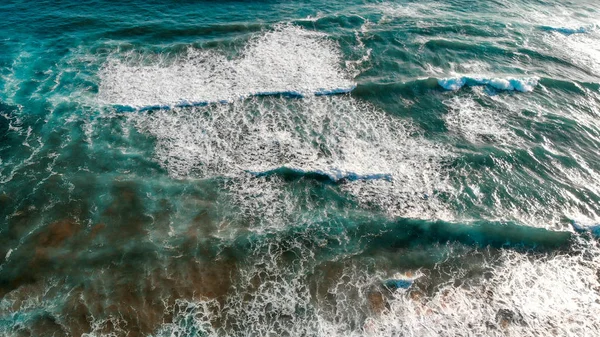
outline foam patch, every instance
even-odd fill
[[[435,192],[449,189],[445,182],[445,172],[441,167],[443,159],[452,156],[451,152],[418,136],[416,130],[407,122],[387,115],[367,104],[351,97],[318,97],[295,100],[274,97],[255,98],[226,105],[174,109],[170,111],[163,110],[128,115],[141,131],[156,138],[156,159],[175,177],[225,177],[238,179],[286,167],[305,172],[320,172],[334,181],[346,178],[340,187],[366,204],[377,204],[393,214],[411,214],[418,217],[432,216],[430,206],[436,203]]]
[[[406,293],[394,293],[394,299],[389,302],[389,309],[379,317],[368,320],[365,325],[367,331],[374,336],[382,336],[399,334],[426,336],[454,336],[468,331],[470,335],[505,336],[536,336],[541,333],[547,335],[596,335],[600,330],[596,318],[600,313],[600,303],[599,282],[596,272],[598,265],[598,251],[596,246],[590,251],[591,261],[580,255],[564,255],[534,259],[522,254],[506,251],[501,258],[502,262],[495,266],[490,265],[491,273],[485,278],[477,279],[457,287],[450,283],[442,287],[431,297],[411,296]]]
[[[599,48],[600,33],[596,30],[594,31],[588,31],[587,34],[572,34],[568,35],[562,34],[546,34],[543,39],[553,54],[557,54],[562,58],[586,70],[586,72],[591,73],[597,76],[600,75],[600,46]]]
[[[444,102],[448,107],[448,112],[444,117],[447,127],[450,131],[459,135],[471,143],[482,143],[491,142],[500,145],[514,143],[516,137],[511,131],[506,124],[506,120],[499,115],[500,111],[494,111],[484,107],[477,103],[473,98],[467,97],[454,97]]]
[[[342,268],[315,269],[315,256],[299,240],[282,246],[280,242],[270,242],[268,255],[255,250],[256,263],[250,264],[241,273],[241,278],[222,306],[214,301],[177,301],[173,323],[165,323],[156,336],[165,336],[199,330],[209,336],[232,335],[244,333],[263,335],[269,332],[293,335],[363,336],[455,336],[461,334],[495,336],[577,335],[594,336],[600,331],[596,318],[600,313],[600,283],[597,275],[599,251],[595,243],[583,243],[571,254],[536,256],[503,250],[482,265],[473,266],[466,262],[453,267],[451,278],[428,291],[420,289],[418,281],[428,282],[431,273],[419,274],[419,280],[407,287],[402,283],[391,288],[381,284],[382,271],[369,272],[357,265],[348,264]],[[317,285],[310,286],[313,281],[306,275],[321,275]],[[292,252],[296,258],[291,263],[283,257]]]
[[[217,52],[190,48],[185,54],[172,59],[161,58],[151,61],[146,61],[132,54],[123,59],[113,58],[106,62],[99,74],[100,81],[98,98],[102,103],[133,109],[142,109],[197,105],[221,102],[230,102],[251,96],[275,95],[279,94],[291,96],[329,95],[349,92],[356,86],[341,66],[342,62],[339,47],[324,34],[307,30],[288,24],[274,26],[274,29],[250,40],[241,52],[239,58],[231,59]]]

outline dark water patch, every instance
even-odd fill
[[[133,236],[142,232],[143,225],[149,223],[149,217],[144,218],[144,209],[132,186],[117,184],[112,192],[118,196],[104,213],[111,215],[110,223],[115,224],[110,232],[87,228],[82,223],[90,216],[90,206],[87,202],[87,195],[83,200],[66,202],[62,204],[58,204],[41,214],[40,212],[51,198],[64,191],[58,186],[52,186],[54,179],[47,179],[35,195],[29,197],[32,204],[26,205],[10,217],[8,224],[8,243],[15,250],[7,262],[7,267],[0,271],[0,278],[6,292],[18,287],[23,283],[34,282],[58,271],[72,270],[71,261],[76,261],[77,255],[88,248],[91,239],[95,239],[98,234],[109,237],[109,242],[118,242],[123,239],[129,239]],[[73,216],[48,223],[45,218],[67,213]],[[27,234],[34,227],[35,233],[27,238]],[[93,182],[88,188],[88,192],[93,191],[94,187]],[[116,232],[114,226],[118,226]]]
[[[379,83],[375,82],[365,83],[359,83],[352,93],[353,96],[362,97],[367,97],[375,95],[382,95],[383,93],[395,95],[401,95],[407,98],[416,98],[424,95],[432,91],[437,91],[442,92],[442,88],[438,84],[436,78],[429,78],[425,79],[420,79],[412,81],[400,83],[396,82],[392,83]]]
[[[375,315],[378,315],[382,313],[386,310],[389,309],[389,305],[386,298],[381,291],[373,291],[367,294],[367,296],[370,308]]]
[[[299,243],[303,246],[308,247],[320,258],[326,259],[339,254],[364,254],[375,257],[379,251],[418,250],[424,247],[448,244],[458,244],[475,248],[506,248],[522,251],[550,252],[555,251],[568,251],[572,243],[572,233],[546,230],[546,229],[523,226],[508,222],[501,223],[480,221],[467,224],[410,219],[387,220],[383,218],[332,218],[325,222],[318,222],[309,226],[294,227],[282,234],[269,234],[264,237],[251,234],[243,239],[239,237],[235,242],[235,248],[246,252],[259,242],[276,240],[282,244],[281,249],[286,250],[286,245],[295,245]],[[350,239],[341,242],[338,236],[342,234]]]
[[[154,38],[162,39],[174,36],[178,38],[187,37],[199,37],[203,39],[220,38],[232,34],[239,38],[239,34],[248,34],[260,31],[266,27],[262,24],[247,22],[233,22],[225,24],[219,24],[208,26],[201,26],[180,28],[178,29],[172,27],[168,29],[160,29],[154,32]]]
[[[429,244],[454,242],[469,246],[480,247],[507,248],[545,251],[549,251],[569,249],[571,241],[571,232],[558,232],[506,223],[479,222],[468,225],[461,225],[453,223],[431,222],[420,220],[400,220],[395,224],[396,228],[389,228],[387,233],[371,243],[374,249],[394,249],[409,246],[427,245]]]
[[[36,283],[40,281],[49,273],[60,270],[65,260],[69,260],[73,258],[73,252],[69,251],[68,246],[64,243],[70,243],[76,235],[81,229],[80,223],[74,219],[63,219],[45,226],[24,243],[18,246],[11,255],[9,260],[3,264],[4,268],[0,272],[0,295],[4,295],[9,292],[24,285]]]
[[[80,35],[84,33],[88,34],[92,34],[97,31],[110,27],[109,20],[104,20],[100,17],[94,17],[91,12],[87,15],[78,15],[74,13],[71,15],[67,13],[58,11],[48,11],[39,18],[37,24],[28,24],[31,29],[30,33],[33,32],[45,38],[56,38],[58,39],[67,37],[71,38]],[[39,25],[39,23],[43,23],[43,25]]]
[[[347,264],[343,261],[330,260],[317,264],[314,268],[307,276],[311,282],[309,282],[310,286],[311,295],[315,298],[330,302],[333,301],[333,297],[330,291],[331,283],[341,279],[344,275]]]
[[[66,240],[72,237],[78,233],[81,229],[81,225],[71,219],[66,219],[50,224],[44,232],[40,233],[37,244],[37,246],[41,248],[56,247],[61,246],[64,242]]]
[[[207,239],[211,238],[218,229],[218,225],[214,219],[215,216],[210,214],[209,210],[202,210],[197,213],[193,218],[189,225],[186,235],[187,237],[185,241],[182,245],[187,249],[191,250],[194,245],[196,245],[196,248],[200,248],[198,243],[200,240]],[[206,247],[205,245],[200,247]],[[207,255],[211,255],[210,253]]]
[[[501,328],[506,329],[510,325],[516,324],[519,325],[524,325],[526,324],[523,318],[523,315],[518,312],[508,309],[498,309],[496,316],[496,322]]]
[[[440,117],[443,112],[447,111],[447,107],[443,102],[446,93],[437,83],[436,79],[425,79],[400,83],[361,83],[352,91],[351,95],[357,98],[366,100],[390,114],[400,117],[406,117],[410,118],[417,123],[426,136],[431,136],[438,133],[447,131],[444,122]],[[428,100],[423,98],[428,96]]]
[[[18,238],[23,238],[49,224],[67,219],[83,219],[90,215],[89,193],[95,192],[94,178],[88,176],[86,181],[72,180],[73,185],[82,189],[74,189],[71,194],[63,176],[55,173],[42,174],[40,178],[33,176],[30,183],[22,185],[21,189],[13,192],[5,200],[6,207],[3,211],[5,222],[1,229],[8,233],[6,237],[14,243],[9,246],[14,246],[19,242]],[[73,197],[81,197],[81,199],[69,199],[69,195]],[[6,185],[13,187],[15,182],[13,181]]]
[[[148,225],[152,223],[153,219],[147,214],[146,205],[140,195],[139,187],[137,183],[132,181],[115,181],[112,188],[112,203],[102,213],[101,221],[112,224],[111,235],[114,235],[113,240],[126,240],[146,234],[146,229]]]
[[[143,269],[138,272],[129,272],[124,274],[121,265],[112,269],[112,275],[96,275],[90,285],[83,290],[81,297],[85,299],[85,311],[97,318],[118,317],[122,328],[131,336],[144,336],[154,331],[164,322],[170,322],[173,314],[170,310],[178,299],[193,301],[212,299],[218,299],[222,301],[230,289],[231,281],[235,274],[235,263],[219,260],[212,262],[205,262],[185,257],[178,257],[170,260],[166,265],[152,267],[152,263],[145,263]]]
[[[510,97],[514,95],[530,95],[519,91],[532,91],[536,94],[537,78],[515,78],[508,76],[506,77],[482,77],[426,78],[416,79],[404,82],[382,83],[373,82],[365,83],[360,83],[352,93],[354,97],[366,99],[386,109],[389,113],[404,115],[408,114],[420,123],[425,130],[437,132],[447,132],[442,116],[449,109],[445,101],[455,96],[468,96],[484,107],[509,114],[511,112],[502,106],[498,106],[497,102],[487,98],[500,95]],[[480,95],[474,87],[485,87],[486,96]],[[457,82],[456,86],[448,83]],[[460,88],[460,92],[455,92]]]
[[[0,154],[4,152],[8,149],[7,144],[8,146],[8,140],[11,124],[14,118],[14,114],[16,113],[16,108],[6,104],[0,101]]]
[[[61,325],[69,335],[80,335],[91,331],[91,322],[105,321],[105,333],[122,331],[124,336],[146,336],[156,330],[164,322],[170,320],[169,307],[174,306],[177,299],[193,300],[216,299],[223,301],[230,288],[238,265],[227,253],[215,255],[212,249],[205,249],[202,236],[189,236],[184,239],[193,243],[175,246],[173,250],[144,241],[145,231],[140,231],[129,217],[117,216],[131,211],[133,217],[140,216],[136,209],[135,185],[124,183],[116,183],[112,192],[122,206],[110,205],[111,227],[101,223],[87,228],[70,218],[45,226],[34,238],[34,251],[28,251],[28,244],[21,246],[10,258],[17,263],[26,263],[26,256],[31,262],[22,268],[16,267],[13,262],[0,271],[0,283],[3,297],[7,292],[14,297],[23,296],[22,300],[34,295],[27,288],[44,290],[47,279],[61,280],[66,292],[64,303],[58,306]],[[206,214],[195,218],[197,224],[204,224],[211,221]],[[160,202],[163,214],[174,213],[169,205]],[[153,226],[162,221],[168,222],[168,217],[154,215]],[[217,242],[213,240],[206,244],[215,247]],[[15,273],[19,274],[11,280],[7,279]],[[52,298],[59,295],[50,293],[47,297]],[[10,288],[3,287],[9,280]],[[134,229],[127,229],[126,225],[132,225]]]

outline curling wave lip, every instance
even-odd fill
[[[450,91],[456,91],[465,86],[487,86],[497,90],[508,91],[531,92],[537,86],[539,78],[535,77],[514,78],[510,77],[504,78],[493,77],[467,76],[461,76],[457,77],[451,77],[438,79],[438,84],[443,88]]]
[[[595,28],[594,24],[589,26],[571,27],[560,27],[546,26],[542,26],[541,29],[545,31],[554,32],[560,33],[564,35],[583,34],[588,33],[594,29]]]
[[[347,181],[372,180],[382,180],[391,181],[393,178],[391,174],[381,173],[369,173],[363,174],[336,168],[324,169],[326,170],[318,169],[304,169],[296,167],[281,166],[279,167],[263,171],[246,171],[249,173],[257,177],[276,175],[287,177],[305,177],[319,179],[326,179],[335,183]]]

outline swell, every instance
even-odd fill
[[[69,275],[68,280],[82,283],[91,271],[110,266],[141,272],[157,260],[176,259],[182,255],[208,261],[224,253],[237,264],[256,249],[272,242],[280,242],[284,245],[300,244],[310,250],[317,260],[330,260],[358,254],[377,256],[378,252],[391,252],[403,250],[420,250],[426,247],[457,244],[477,249],[488,247],[537,252],[570,251],[574,234],[570,232],[550,230],[525,226],[510,222],[481,221],[461,222],[434,221],[408,218],[390,218],[355,212],[330,210],[323,217],[310,212],[279,232],[263,233],[243,230],[234,238],[223,238],[218,235],[219,229],[209,215],[196,216],[190,226],[197,222],[202,226],[203,235],[179,235],[157,244],[149,240],[147,228],[168,226],[171,210],[165,209],[163,215],[148,213],[147,206],[142,204],[141,193],[131,190],[135,185],[126,184],[115,188],[115,202],[103,213],[104,221],[117,216],[119,223],[101,222],[89,229],[76,219],[65,219],[40,227],[7,257],[0,270],[0,293],[7,293],[25,284],[34,283],[58,271]],[[431,265],[440,261],[433,255],[431,261],[422,261],[422,265]]]
[[[238,22],[240,23],[215,24],[206,26],[200,26],[190,25],[179,28],[172,25],[160,24],[133,25],[129,27],[125,27],[109,31],[103,34],[108,37],[118,39],[136,37],[137,39],[142,38],[150,40],[162,40],[172,38],[176,36],[178,40],[188,37],[200,37],[203,39],[236,35],[237,38],[240,34],[247,34],[257,32],[264,28],[264,24],[252,23]]]
[[[72,237],[64,237],[58,227],[36,234],[40,250],[20,249],[10,259],[12,274],[0,273],[0,286],[28,285],[12,296],[35,297],[37,293],[48,291],[36,283],[45,275],[57,270],[69,275],[58,286],[48,285],[53,291],[70,289],[65,296],[40,303],[34,307],[16,305],[14,309],[0,315],[0,322],[11,327],[22,323],[28,328],[37,329],[36,324],[47,319],[58,320],[66,331],[78,335],[91,329],[92,319],[99,320],[115,314],[123,320],[130,334],[148,335],[162,322],[172,320],[166,309],[178,298],[189,300],[213,299],[221,303],[240,300],[243,295],[268,296],[271,287],[295,292],[312,278],[329,282],[336,282],[336,271],[323,275],[319,272],[358,259],[398,255],[393,261],[394,268],[410,266],[409,258],[421,257],[418,264],[419,268],[431,268],[447,262],[443,254],[419,254],[424,251],[449,250],[459,244],[475,249],[496,248],[535,253],[570,252],[574,234],[567,232],[556,232],[509,223],[487,222],[462,223],[401,218],[388,219],[356,214],[348,215],[333,214],[322,220],[298,222],[279,233],[260,234],[246,231],[231,239],[221,239],[209,233],[203,237],[192,235],[168,238],[170,249],[142,240],[123,239],[122,226],[105,226],[96,234],[102,237],[115,239],[120,244],[109,247],[97,241],[92,246],[94,230],[76,230],[77,224],[60,224],[59,227],[67,226]],[[60,240],[68,246],[81,245],[87,247],[77,254],[62,253],[49,260],[50,253],[60,252],[53,240]],[[257,266],[261,271],[258,280],[273,277],[261,288],[245,283],[244,272],[252,273]],[[49,265],[39,269],[29,268],[28,258],[40,259],[41,252]],[[294,276],[300,278],[301,284],[285,282],[289,271],[285,264],[291,264]],[[394,278],[383,282],[388,287],[405,286]],[[235,315],[235,308],[224,307],[218,314]],[[249,323],[243,315],[238,321],[243,324]],[[101,268],[110,272],[92,273]],[[196,225],[206,225],[206,218]],[[311,272],[306,276],[302,275],[307,269]],[[267,306],[262,309],[271,312]]]
[[[588,89],[594,91],[600,90],[600,83],[579,81],[545,77],[537,77],[534,79],[530,77],[512,77],[478,76],[462,76],[443,78],[439,78],[433,77],[417,79],[405,82],[381,83],[373,82],[359,83],[351,94],[359,96],[372,93],[381,92],[403,93],[411,96],[415,94],[423,95],[428,91],[444,91],[453,89],[458,90],[465,87],[480,86],[489,86],[494,89],[502,91],[522,91],[509,87],[504,88],[491,86],[488,82],[496,79],[506,81],[515,80],[527,84],[527,80],[532,80],[531,84],[541,85],[549,89],[557,90],[569,93],[584,95],[587,93],[582,89]],[[454,80],[458,82],[454,88],[449,85],[451,84],[439,83],[449,79]],[[535,85],[531,85],[531,90],[535,90]],[[447,90],[444,86],[448,86]]]
[[[591,69],[579,65],[561,57],[550,54],[529,48],[518,47],[515,49],[499,46],[489,42],[482,43],[478,44],[454,40],[437,38],[429,40],[424,43],[424,47],[437,54],[441,54],[445,55],[449,52],[466,53],[477,59],[488,59],[493,62],[496,62],[498,57],[506,58],[512,64],[516,60],[521,59],[523,54],[527,56],[531,59],[526,63],[530,63],[532,59],[546,68],[550,64],[555,64],[577,70],[589,76],[597,77]]]
[[[385,226],[386,234],[378,237],[370,242],[370,250],[376,249],[393,249],[452,243],[457,243],[476,248],[483,248],[487,247],[531,250],[540,252],[555,251],[564,251],[570,248],[572,236],[571,232],[545,230],[547,229],[530,227],[508,222],[501,222],[481,221],[465,224],[440,221],[432,221],[413,219],[398,219]]]
[[[264,243],[276,241],[285,244],[297,243],[309,248],[316,260],[329,261],[351,256],[361,256],[365,257],[384,256],[396,253],[409,255],[413,252],[431,249],[450,249],[457,245],[471,249],[503,249],[540,254],[564,252],[571,252],[576,234],[566,231],[556,231],[526,226],[511,222],[484,221],[460,222],[435,221],[407,218],[390,219],[375,217],[365,217],[361,215],[343,216],[332,214],[327,220],[306,223],[302,222],[290,227],[284,232],[264,234],[252,234],[237,237],[232,247],[239,257]],[[419,261],[419,266],[426,268],[431,267],[440,262],[440,256],[434,255]]]

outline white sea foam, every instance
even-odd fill
[[[444,102],[449,109],[444,118],[447,127],[450,131],[459,135],[468,141],[474,143],[492,143],[499,145],[511,144],[518,140],[506,123],[506,116],[502,116],[502,111],[489,109],[476,102],[474,98],[470,97],[454,97]]]
[[[597,76],[600,76],[600,33],[596,32],[593,34],[577,34],[573,35],[555,34],[548,34],[544,36],[544,40],[552,54],[557,55],[562,58],[568,60],[574,64],[588,70]]]
[[[143,131],[156,138],[156,158],[174,177],[221,177],[240,178],[250,176],[249,172],[265,172],[284,167],[290,167],[307,172],[322,172],[336,180],[355,177],[380,177],[386,179],[347,179],[341,187],[366,204],[377,204],[393,214],[402,215],[411,214],[418,217],[432,217],[430,206],[436,202],[434,192],[448,189],[445,172],[441,167],[443,159],[452,156],[444,147],[424,140],[409,123],[386,114],[370,105],[348,97],[317,97],[298,100],[271,97],[267,98],[255,98],[226,105],[187,108],[131,114],[129,118]]]
[[[228,102],[255,95],[286,94],[296,96],[334,94],[348,92],[356,86],[342,68],[341,56],[337,45],[324,34],[303,29],[293,25],[281,24],[249,41],[238,59],[230,59],[220,53],[190,48],[185,54],[173,60],[150,61],[148,65],[142,60],[122,60],[114,57],[108,61],[100,72],[99,100],[106,104],[117,105],[135,108],[144,108],[160,106],[180,106],[221,102]],[[132,54],[128,58],[136,58]]]
[[[178,301],[174,321],[164,324],[157,336],[172,336],[182,332],[201,331],[211,336],[234,335],[265,335],[269,333],[296,335],[339,336],[458,336],[596,336],[600,331],[600,325],[597,318],[600,313],[600,283],[598,272],[600,257],[597,243],[591,242],[584,243],[571,254],[533,256],[506,250],[480,265],[463,264],[453,268],[452,277],[428,292],[414,285],[407,289],[389,289],[382,286],[383,271],[369,272],[355,265],[349,264],[341,270],[328,270],[327,274],[321,274],[321,269],[314,271],[314,258],[299,241],[280,246],[271,242],[268,255],[256,253],[259,261],[243,269],[240,278],[222,306],[214,301]],[[286,252],[294,252],[296,262],[285,264],[283,257]],[[321,275],[315,289],[309,275]],[[432,273],[421,273],[419,279],[428,279]]]
[[[454,336],[458,335],[475,336],[483,335],[492,336],[539,336],[543,335],[570,336],[596,336],[600,331],[600,326],[596,318],[600,313],[600,297],[597,270],[600,262],[597,247],[585,255],[561,255],[539,259],[508,251],[503,254],[501,265],[489,266],[493,270],[489,275],[474,282],[467,282],[457,287],[451,283],[441,287],[432,297],[422,297],[414,299],[404,293],[396,293],[394,299],[390,301],[390,309],[380,317],[369,320],[368,329],[372,335],[388,336],[401,332],[407,335],[430,336]]]
[[[553,229],[572,230],[571,222],[576,222],[591,228],[600,222],[600,210],[587,198],[600,195],[600,176],[593,167],[594,156],[590,155],[588,147],[566,146],[554,142],[554,136],[547,134],[535,138],[531,135],[547,125],[556,126],[558,131],[564,125],[586,134],[588,140],[597,141],[597,129],[594,109],[588,109],[594,105],[593,96],[578,99],[578,109],[563,109],[560,105],[540,104],[535,101],[519,95],[478,96],[478,91],[467,97],[461,95],[445,101],[449,109],[444,119],[449,130],[474,144],[481,143],[493,144],[500,152],[481,154],[492,161],[493,165],[463,170],[461,175],[465,176],[458,189],[474,192],[461,195],[470,201],[468,207],[479,208],[478,215],[489,220],[510,220],[529,226]],[[516,151],[521,151],[522,159],[531,165],[521,165],[514,162]],[[532,168],[535,164],[551,174],[551,179]],[[492,100],[493,110],[483,105],[479,100]],[[495,187],[491,190],[481,189],[486,185]],[[544,184],[543,191],[538,188],[539,184]],[[563,124],[563,120],[571,121]]]

